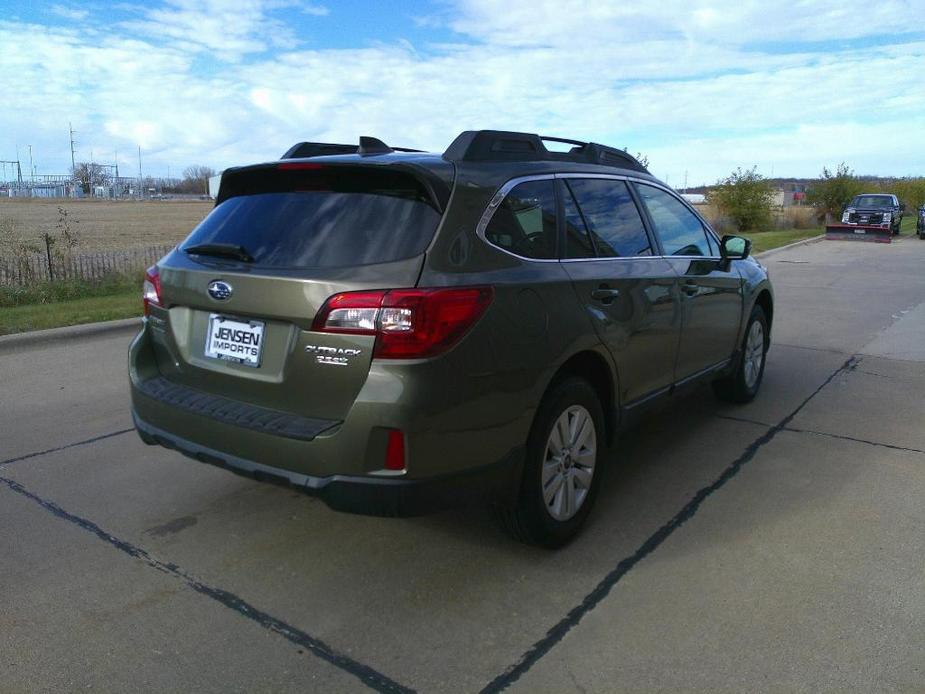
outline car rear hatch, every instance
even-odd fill
[[[158,265],[161,307],[152,308],[151,329],[161,380],[210,395],[300,417],[343,420],[367,378],[376,338],[372,335],[313,331],[313,321],[328,298],[341,292],[414,287],[420,275],[425,252],[441,220],[448,193],[446,182],[409,165],[293,161],[234,170],[224,175],[217,205],[189,237]]]

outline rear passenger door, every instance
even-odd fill
[[[630,406],[669,389],[673,382],[680,328],[680,311],[676,276],[670,263],[657,255],[626,180],[566,174],[558,177],[557,183],[563,218],[562,264],[571,278],[581,304],[585,307],[598,334],[614,357],[618,370],[621,406]]]
[[[721,260],[717,241],[705,228],[700,219],[678,198],[666,190],[648,184],[634,183],[636,189],[658,238],[662,253],[680,277],[683,314],[681,336],[675,376],[678,381],[721,365],[730,358],[736,348],[743,307],[742,279],[733,263],[725,263]]]

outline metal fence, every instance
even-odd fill
[[[172,245],[161,245],[141,248],[87,253],[75,252],[69,255],[44,254],[40,253],[9,257],[0,257],[0,285],[15,286],[27,286],[41,283],[75,279],[91,281],[98,280],[111,275],[137,273],[152,265],[172,249]]]

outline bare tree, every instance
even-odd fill
[[[88,195],[92,194],[91,186],[104,185],[109,185],[111,181],[111,177],[109,168],[92,162],[79,162],[74,167],[72,173],[75,180],[81,187],[84,193]]]
[[[202,165],[193,165],[185,168],[183,173],[184,179],[180,186],[183,188],[182,192],[197,193],[208,193],[208,181],[210,177],[216,175],[216,171],[210,167]]]

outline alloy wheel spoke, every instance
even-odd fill
[[[572,445],[574,451],[578,451],[584,446],[588,439],[594,428],[593,423],[591,419],[582,417],[582,424]]]
[[[554,498],[552,506],[553,515],[558,518],[562,518],[566,512],[565,510],[566,500],[566,488],[564,482],[564,478],[562,478],[553,498]]]
[[[543,465],[542,472],[542,483],[544,490],[550,483],[550,482],[555,475],[559,474],[559,467],[561,463],[561,459],[557,457],[553,457],[546,460]]]
[[[561,474],[557,474],[551,481],[549,484],[544,487],[544,499],[547,506],[555,499],[556,499],[563,486],[563,477]]]
[[[579,483],[583,489],[590,489],[591,482],[593,474],[593,468],[586,468],[578,466],[574,466],[572,470],[575,482]]]
[[[556,426],[558,430],[558,439],[560,443],[560,449],[565,447],[570,440],[569,423],[569,417],[567,412],[564,412],[557,421]]]

